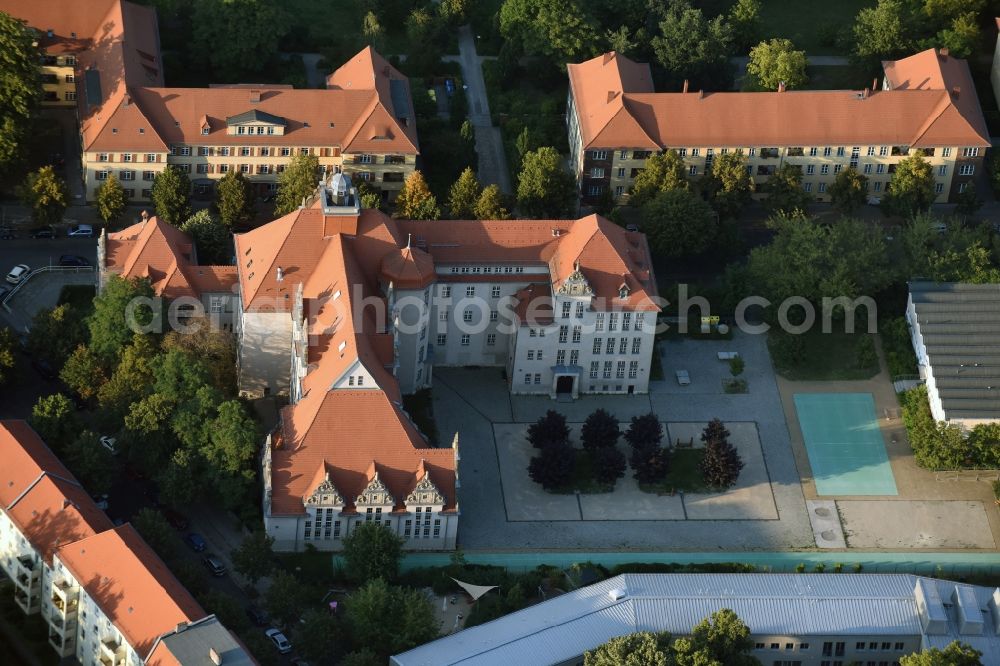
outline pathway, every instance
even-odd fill
[[[484,185],[495,184],[506,194],[512,194],[511,180],[499,128],[492,126],[485,84],[482,74],[481,63],[483,58],[476,53],[475,37],[470,26],[461,26],[459,33],[460,54],[457,59],[461,66],[469,108],[469,118],[475,130],[476,150],[479,159],[478,170],[478,178]]]

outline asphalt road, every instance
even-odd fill
[[[93,265],[96,261],[97,238],[77,238],[31,239],[26,232],[16,229],[17,238],[10,240],[0,240],[0,270],[5,275],[13,266],[24,263],[33,268],[57,263],[61,254],[75,254],[87,258]]]

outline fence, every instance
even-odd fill
[[[49,272],[62,273],[90,273],[94,271],[94,266],[44,266],[33,270],[26,275],[22,280],[15,285],[11,291],[4,296],[0,303],[7,312],[11,312],[8,302],[26,285],[31,278],[41,273]]]
[[[977,482],[984,481],[989,482],[996,481],[1000,481],[1000,470],[990,469],[971,469],[967,470],[946,470],[934,472],[935,481],[968,481]]]

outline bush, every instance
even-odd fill
[[[895,377],[903,375],[916,375],[918,370],[909,330],[905,317],[899,316],[884,320],[880,323],[879,330],[883,351],[890,376]]]
[[[864,335],[859,338],[855,349],[856,359],[856,365],[858,369],[865,369],[878,366],[878,358],[875,346],[874,337],[871,335]]]
[[[967,468],[992,468],[998,465],[997,425],[976,426],[967,438],[957,426],[937,422],[931,413],[925,386],[920,386],[901,394],[902,416],[910,444],[914,452],[914,458],[918,465],[927,469],[948,470]]]
[[[771,350],[776,364],[785,367],[792,367],[801,363],[805,357],[805,344],[802,336],[785,333],[775,333],[772,338]]]
[[[623,477],[626,469],[626,458],[624,454],[612,445],[591,451],[594,479],[603,484],[613,485],[616,480]]]

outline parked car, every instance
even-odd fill
[[[290,643],[281,631],[275,628],[270,628],[265,633],[265,634],[275,646],[280,654],[287,654],[291,652],[292,648]]]
[[[163,509],[163,513],[168,523],[176,529],[181,530],[187,529],[189,525],[188,521],[185,516],[174,510],[169,508]]]
[[[7,240],[16,238],[14,231],[9,227],[0,227],[0,239]]]
[[[632,232],[638,232],[639,230],[638,226],[635,224],[627,224],[626,226],[626,230]]]
[[[227,570],[222,561],[215,556],[210,554],[203,558],[203,562],[212,574],[213,576],[218,577],[224,576],[226,574]]]
[[[53,368],[49,362],[44,359],[37,358],[32,360],[32,367],[45,379],[51,381],[58,377],[58,372]]]
[[[83,267],[90,266],[90,262],[84,257],[77,255],[66,254],[60,256],[59,263],[60,266],[66,266]]]
[[[257,606],[251,605],[246,607],[246,615],[256,626],[266,626],[269,622],[269,616],[267,612]]]
[[[678,384],[682,386],[690,385],[690,376],[687,370],[676,370],[675,373],[676,379]]]
[[[450,78],[445,78],[445,84],[446,92],[449,97],[453,95],[455,91],[455,85],[454,80]]]
[[[201,535],[192,532],[187,534],[185,538],[188,545],[196,552],[202,552],[207,548],[207,544]]]
[[[13,267],[6,276],[6,282],[13,284],[19,284],[30,272],[30,267],[25,264],[20,264]]]
[[[93,237],[94,233],[92,225],[82,224],[71,227],[67,233],[67,236],[72,237]]]
[[[51,227],[43,227],[33,231],[30,238],[37,239],[51,239],[55,238],[55,233]]]
[[[116,438],[109,436],[105,435],[100,437],[100,442],[104,448],[114,455],[118,455],[119,451]]]

